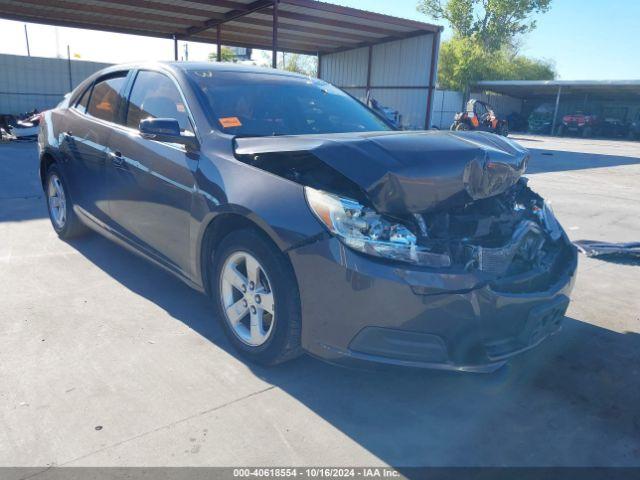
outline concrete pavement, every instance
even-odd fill
[[[361,371],[338,368],[307,357],[270,370],[251,366],[236,358],[213,317],[208,300],[162,271],[94,234],[68,244],[59,240],[51,229],[38,183],[35,145],[0,145],[0,466],[215,466],[284,465],[577,466],[640,465],[640,266],[580,258],[579,278],[563,332],[491,376],[410,370]],[[514,136],[534,153],[529,171],[533,188],[553,201],[553,207],[572,239],[627,241],[640,240],[640,143]]]

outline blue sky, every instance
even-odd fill
[[[553,61],[561,79],[571,80],[584,79],[640,79],[640,0],[552,0],[551,11],[536,18],[539,27],[524,38],[522,53],[532,57],[546,59]],[[416,0],[331,0],[332,3],[418,20],[434,21],[416,11]],[[451,30],[446,28],[445,35]]]
[[[529,56],[553,61],[561,79],[569,80],[584,79],[640,79],[640,36],[638,32],[640,25],[640,0],[553,0],[551,10],[538,18],[538,29],[524,37],[521,52]],[[165,40],[71,29],[28,24],[32,54],[36,56],[54,56],[58,53],[66,55],[66,45],[70,45],[72,54],[78,54],[82,59],[115,63],[142,60],[170,60],[173,56],[173,47],[171,41]],[[332,3],[423,21],[433,21],[416,10],[417,0],[327,0]],[[8,41],[0,42],[0,53],[25,54],[23,23],[0,20],[0,30]],[[189,47],[190,59],[196,60],[206,59],[214,46],[190,43]],[[450,33],[448,27],[445,31],[445,39]]]

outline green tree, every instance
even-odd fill
[[[455,37],[441,45],[439,60],[438,83],[442,89],[468,91],[470,85],[481,80],[550,80],[555,78],[556,74],[553,65],[548,62],[538,60],[515,54],[511,48],[506,46],[496,51],[489,51],[485,49],[482,43],[473,38]]]
[[[533,30],[536,26],[536,22],[530,18],[533,14],[548,12],[552,0],[420,0],[418,10],[438,20],[444,19],[449,23],[453,31],[453,38],[441,45],[439,65],[439,83],[442,88],[460,90],[468,94],[469,86],[480,80],[548,80],[556,77],[555,69],[550,63],[518,55],[517,52],[522,35]]]
[[[514,47],[517,37],[533,30],[536,26],[536,21],[529,18],[534,14],[548,12],[552,0],[443,0],[420,0],[418,10],[432,17],[437,20],[444,19],[451,25],[455,36],[465,38],[474,38],[480,42],[486,50],[496,51],[506,46]]]
[[[316,57],[297,54],[283,54],[282,61],[278,61],[278,68],[288,71],[294,72],[313,77],[315,77],[317,73],[317,61]]]
[[[229,47],[222,46],[221,55],[223,62],[236,62],[236,56],[234,52]],[[217,52],[214,51],[209,54],[208,57],[210,61],[217,61]]]

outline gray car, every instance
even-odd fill
[[[306,353],[334,362],[375,362],[397,365],[473,371],[493,371],[509,357],[533,347],[560,329],[575,278],[576,252],[545,201],[528,187],[524,175],[529,153],[512,140],[481,132],[400,132],[353,97],[323,81],[282,71],[207,63],[154,64],[111,66],[82,82],[60,106],[44,114],[39,137],[40,173],[54,230],[65,240],[91,229],[141,255],[212,298],[217,317],[234,347],[250,360],[270,366]]]

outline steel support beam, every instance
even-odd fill
[[[431,56],[431,61],[429,77],[429,87],[427,97],[427,101],[425,119],[425,130],[429,130],[431,126],[431,117],[433,106],[433,99],[436,82],[436,78],[437,72],[436,68],[437,64],[440,40],[440,30],[439,30],[433,34]]]
[[[216,33],[217,55],[217,62],[222,62],[222,50],[221,35],[222,25],[218,24],[216,28]]]
[[[560,98],[561,98],[562,86],[559,86],[557,92],[555,106],[553,119],[551,131],[551,135],[555,135],[556,130],[557,118],[559,110]]]
[[[203,26],[189,28],[186,32],[186,36],[192,36],[215,27],[220,24],[232,21],[255,12],[269,8],[278,0],[257,0],[250,4],[243,5],[241,9],[229,11],[220,17],[219,16],[211,19],[204,22]]]
[[[273,6],[272,18],[273,22],[272,43],[272,68],[277,69],[277,62],[278,40],[278,18],[279,10],[278,6],[279,4],[279,0],[275,0]]]

